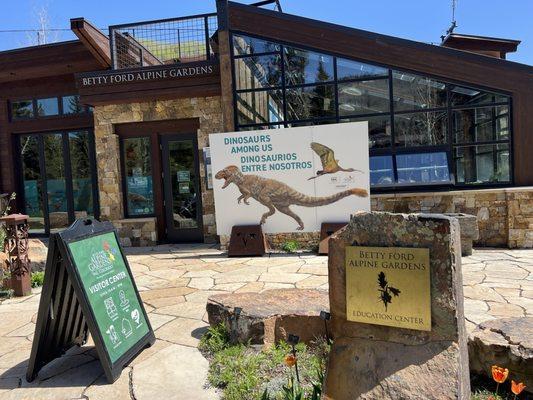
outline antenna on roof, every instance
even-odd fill
[[[444,40],[448,35],[452,34],[454,30],[457,26],[455,15],[456,7],[457,9],[458,0],[452,0],[452,19],[451,24],[447,31],[446,30],[446,34],[441,36],[441,40],[444,41]]]

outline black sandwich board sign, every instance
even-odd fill
[[[144,308],[136,286],[127,260],[118,241],[115,229],[111,223],[88,219],[75,221],[67,230],[51,235],[49,245],[43,288],[40,301],[33,344],[26,377],[28,381],[32,381],[43,366],[61,355],[74,345],[82,345],[87,341],[88,333],[92,336],[100,360],[107,379],[110,383],[118,379],[124,366],[130,362],[143,348],[151,346],[156,340]]]

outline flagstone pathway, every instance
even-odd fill
[[[131,248],[126,250],[128,258],[157,339],[156,344],[141,353],[122,373],[121,377],[112,385],[107,384],[92,346],[71,349],[66,355],[43,368],[38,378],[33,383],[27,383],[24,378],[29,357],[40,295],[37,289],[32,296],[7,300],[0,304],[0,396],[1,400],[22,399],[51,399],[55,400],[88,399],[138,400],[161,399],[218,399],[218,393],[206,385],[208,363],[197,349],[199,339],[208,326],[205,308],[207,297],[216,293],[259,291],[278,288],[314,288],[327,290],[327,258],[310,254],[292,255],[275,255],[259,258],[227,258],[223,252],[206,245],[166,245],[150,248]],[[476,250],[472,256],[463,258],[463,272],[466,322],[469,333],[479,322],[501,317],[533,315],[533,250]]]

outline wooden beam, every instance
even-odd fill
[[[111,57],[109,41],[107,36],[88,21],[83,18],[74,18],[70,20],[71,25],[71,29],[73,32],[86,47],[100,64],[102,67],[107,68],[111,67]]]

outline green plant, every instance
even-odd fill
[[[44,271],[39,271],[37,272],[33,272],[31,275],[31,284],[32,288],[34,288],[42,286],[44,282]]]
[[[222,322],[218,325],[208,328],[207,332],[202,336],[199,345],[199,349],[204,352],[209,353],[216,353],[221,351],[229,347],[229,333]]]
[[[293,240],[287,240],[289,241],[285,241],[282,246],[282,250],[289,253],[293,253],[297,251],[299,248],[300,247],[298,242]]]

